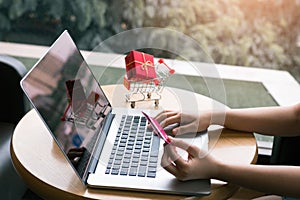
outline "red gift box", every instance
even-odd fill
[[[152,55],[141,52],[135,51],[131,51],[125,58],[126,68],[127,78],[130,80],[145,80],[152,79],[156,78],[156,73],[154,65],[154,58]]]

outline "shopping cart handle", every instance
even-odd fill
[[[170,74],[174,74],[175,72],[175,70],[171,68],[165,63],[163,59],[159,59],[158,62],[158,63],[163,64],[168,68]]]

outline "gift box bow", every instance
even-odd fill
[[[145,54],[143,52],[139,52],[142,54],[143,61],[134,60],[126,64],[126,67],[130,66],[131,64],[136,63],[141,65],[141,69],[146,71],[146,75],[148,78],[149,71],[148,67],[152,67],[155,68],[153,62],[149,61],[151,60],[146,60]]]

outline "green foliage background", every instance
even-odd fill
[[[64,29],[68,29],[81,49],[93,49],[98,43],[115,34],[125,30],[140,27],[167,27],[185,33],[198,41],[213,59],[215,63],[244,66],[249,66],[288,70],[300,81],[300,58],[297,43],[299,39],[300,17],[300,5],[298,0],[194,0],[84,0],[4,0],[0,0],[0,40],[35,44],[50,45],[53,41]],[[193,49],[187,49],[187,54],[193,59]],[[152,37],[157,37],[157,41],[164,42],[159,40],[159,32]]]

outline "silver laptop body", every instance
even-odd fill
[[[21,85],[24,91],[69,162],[83,183],[94,188],[119,189],[138,191],[187,195],[210,195],[210,180],[196,180],[183,182],[179,181],[160,166],[160,161],[163,151],[163,142],[147,128],[140,109],[113,108],[101,88],[86,62],[67,31],[64,31],[47,52],[34,66],[21,81]],[[191,139],[202,148],[207,148],[208,138],[207,133]],[[154,116],[158,110],[148,110],[144,112]],[[131,134],[132,128],[135,133]],[[123,125],[129,123],[131,125]]]

